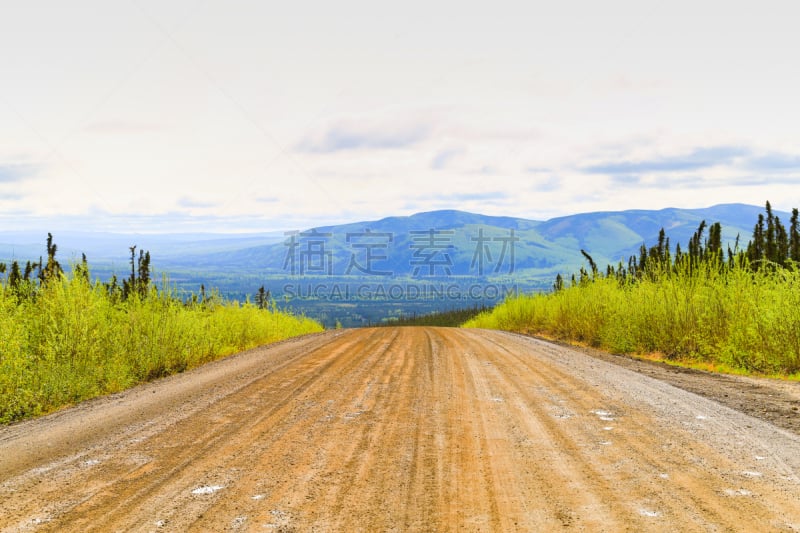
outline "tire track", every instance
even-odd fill
[[[0,531],[220,531],[224,530],[339,531],[521,531],[575,529],[591,531],[719,531],[800,529],[799,439],[693,395],[561,347],[499,332],[427,328],[383,328],[333,332],[263,349],[105,400],[0,431]],[[49,441],[50,447],[30,451],[25,447]],[[82,417],[85,426],[70,434]]]

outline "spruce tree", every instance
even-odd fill
[[[16,291],[19,287],[21,283],[22,279],[19,263],[15,259],[11,264],[10,272],[8,278],[8,285],[11,289]]]
[[[773,262],[777,262],[778,257],[776,239],[776,233],[775,218],[771,208],[771,204],[768,200],[766,203],[767,223],[765,250],[764,251],[766,259]]]
[[[598,272],[598,268],[595,262],[591,256],[585,250],[581,249],[581,254],[585,257],[588,262],[589,263],[592,275],[592,279],[596,277]]]
[[[42,280],[45,282],[58,278],[64,272],[59,262],[55,258],[57,251],[57,245],[53,243],[53,237],[51,233],[48,233],[47,242],[47,262],[42,273]]]
[[[791,260],[800,262],[800,224],[798,208],[794,208],[792,211],[792,215],[790,221],[789,252],[789,256]]]
[[[765,223],[763,214],[758,214],[758,221],[754,227],[752,241],[748,244],[747,255],[751,263],[755,265],[755,268],[758,268],[758,262],[764,259],[766,247],[765,238]]]
[[[722,266],[724,257],[722,247],[722,228],[720,223],[716,221],[709,229],[709,236],[705,253],[707,259],[714,261],[716,261],[719,266]]]
[[[779,217],[776,216],[774,224],[775,226],[775,256],[772,260],[782,266],[785,266],[787,258],[789,258],[789,250],[790,246],[788,232],[781,222]]]
[[[85,282],[89,283],[90,279],[88,262],[85,253],[82,253],[82,258],[80,264],[76,265],[75,270],[75,277],[83,279]]]
[[[113,303],[117,303],[120,290],[118,284],[118,280],[116,274],[112,274],[111,278],[105,285],[106,290],[112,302]]]
[[[150,253],[140,250],[138,262],[138,277],[137,284],[139,293],[142,297],[146,296],[150,283]]]
[[[128,299],[137,290],[136,281],[136,258],[135,253],[137,246],[135,245],[129,247],[130,255],[131,274],[127,280],[123,280],[122,295],[123,300]]]
[[[266,309],[269,307],[269,303],[271,296],[270,291],[265,289],[263,285],[258,289],[255,299],[256,304],[259,309]]]

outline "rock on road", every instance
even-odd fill
[[[800,438],[792,433],[661,382],[566,348],[509,333],[437,328],[377,328],[326,332],[246,352],[195,370],[33,420],[0,429],[0,531],[446,531],[545,531],[567,529],[598,531],[800,531]]]

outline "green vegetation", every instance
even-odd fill
[[[224,302],[215,294],[194,296],[183,302],[171,289],[156,287],[149,279],[149,253],[141,253],[136,262],[135,247],[131,248],[131,277],[118,286],[115,277],[107,283],[91,282],[86,257],[66,276],[55,259],[56,247],[48,234],[48,259],[21,269],[18,263],[0,264],[0,272],[8,272],[0,288],[0,422],[5,423],[41,414],[78,401],[122,390],[142,382],[195,367],[212,360],[265,343],[322,330],[321,326],[312,320],[280,312],[265,303],[266,294],[261,293],[258,306],[248,303]]]
[[[552,293],[518,296],[467,322],[464,326],[500,329],[548,336],[556,339],[582,343],[619,353],[654,354],[667,360],[737,371],[779,375],[800,375],[800,237],[797,208],[793,212],[789,230],[774,216],[768,202],[766,216],[760,216],[753,232],[753,239],[746,247],[723,250],[720,224],[713,224],[704,238],[706,226],[704,221],[689,241],[687,253],[677,246],[673,253],[662,229],[657,245],[650,248],[643,246],[638,257],[631,257],[627,265],[608,266],[604,274],[585,252],[591,270],[582,269],[567,285],[559,275]]]

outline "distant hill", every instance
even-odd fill
[[[687,209],[637,210],[587,213],[539,221],[508,217],[497,217],[452,210],[426,212],[404,217],[390,217],[378,220],[307,229],[296,236],[298,254],[304,251],[306,260],[313,256],[312,244],[330,255],[334,274],[344,274],[354,254],[362,254],[367,240],[373,243],[383,242],[386,246],[372,250],[387,256],[376,269],[390,271],[396,276],[413,275],[416,253],[426,253],[418,247],[426,242],[426,236],[415,232],[435,230],[442,244],[452,245],[449,249],[441,249],[439,254],[447,253],[451,261],[449,268],[453,275],[475,275],[476,266],[471,267],[481,232],[492,241],[485,243],[496,257],[502,252],[502,239],[514,231],[514,273],[527,277],[549,276],[557,271],[568,273],[583,264],[581,248],[592,254],[598,264],[617,263],[636,253],[642,244],[653,245],[661,228],[665,229],[672,245],[680,242],[684,247],[701,222],[720,222],[723,227],[723,239],[733,245],[738,234],[743,245],[749,240],[753,227],[762,208],[743,204],[726,204],[703,209]],[[199,261],[225,269],[242,268],[273,274],[289,272],[291,267],[286,260],[291,242],[288,236],[283,242],[195,256],[189,254],[182,260],[169,261],[171,265],[187,267]],[[366,239],[366,231],[392,236],[383,238]],[[789,213],[776,212],[788,225]],[[362,242],[361,251],[353,246],[360,238]],[[496,273],[508,273],[507,263]],[[359,274],[352,267],[349,274]],[[495,267],[498,258],[492,257]]]
[[[129,245],[151,251],[157,276],[167,273],[171,284],[185,291],[197,291],[201,285],[218,288],[225,297],[242,299],[253,294],[263,284],[277,300],[332,324],[346,306],[350,325],[382,318],[391,303],[393,312],[404,313],[494,303],[495,299],[425,303],[394,300],[388,303],[371,294],[370,311],[364,311],[366,303],[345,298],[336,302],[330,294],[296,295],[322,285],[353,288],[362,283],[403,285],[431,283],[464,287],[480,284],[512,285],[521,291],[548,290],[558,272],[568,277],[586,263],[579,250],[585,249],[601,268],[626,260],[643,244],[654,245],[661,227],[665,229],[673,249],[678,242],[683,248],[702,220],[723,224],[723,240],[732,245],[739,235],[742,247],[747,245],[762,207],[740,204],[726,204],[700,209],[635,210],[586,213],[540,221],[510,217],[488,216],[449,209],[317,228],[299,228],[292,235],[281,232],[242,235],[196,234],[135,235],[94,233],[54,233],[62,264],[79,258],[82,251],[87,254],[93,275],[105,280],[114,272],[120,277],[128,276]],[[43,252],[46,235],[0,232],[0,261],[38,259]],[[789,224],[790,213],[776,212],[785,224]]]

